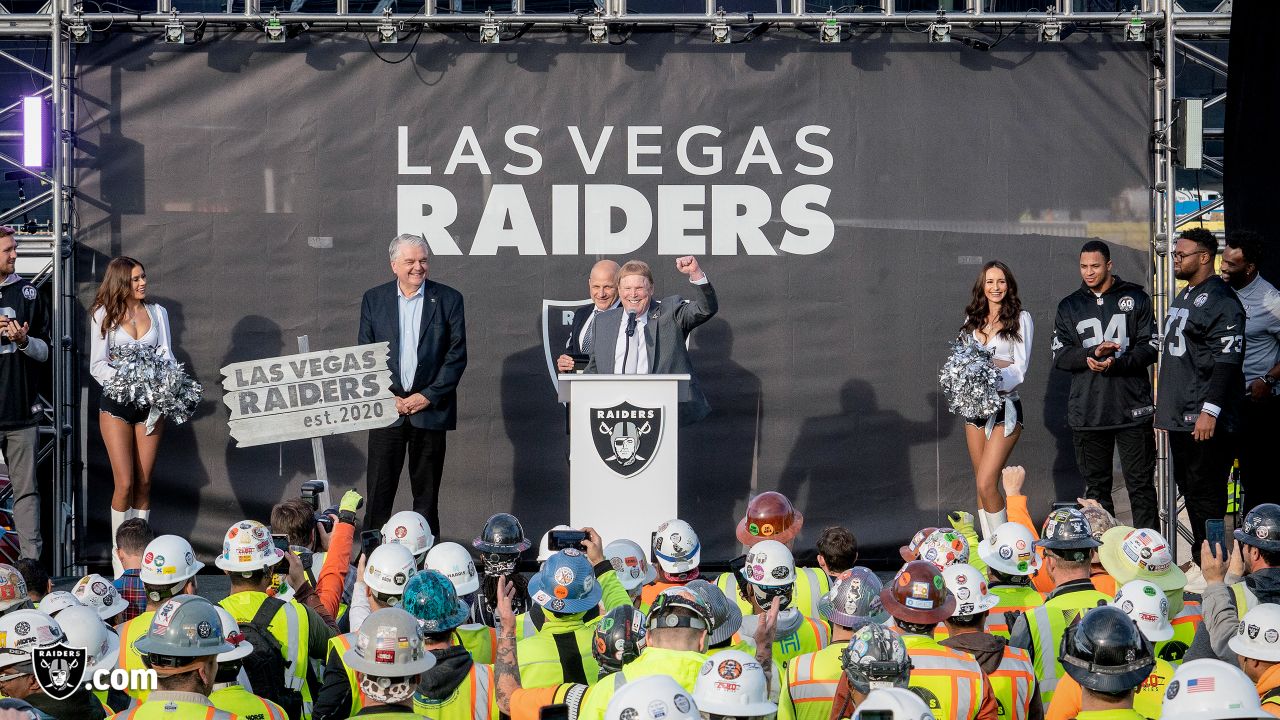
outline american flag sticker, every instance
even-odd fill
[[[1211,677],[1201,677],[1192,679],[1186,682],[1187,693],[1208,692],[1212,692],[1215,688],[1215,679]]]

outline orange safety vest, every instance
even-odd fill
[[[1014,720],[1027,720],[1033,691],[1035,687],[1035,674],[1034,665],[1028,653],[1023,649],[1006,646],[1000,663],[996,670],[988,675],[996,698],[1001,707],[1000,716]]]

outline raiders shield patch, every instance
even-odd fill
[[[591,426],[594,443],[601,459],[611,470],[624,477],[630,477],[642,471],[654,456],[662,432],[663,412],[662,408],[642,408],[627,402],[608,408],[591,408]]]
[[[566,345],[572,332],[573,316],[577,309],[592,302],[590,298],[583,300],[573,301],[543,300],[542,326],[543,356],[554,388],[558,383],[556,359],[565,352]]]
[[[50,647],[37,647],[32,649],[32,662],[35,676],[39,685],[46,695],[57,700],[65,700],[81,687],[87,667],[87,650],[83,648],[72,648],[62,642]]]

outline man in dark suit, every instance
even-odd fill
[[[714,290],[694,257],[687,256],[676,259],[676,270],[688,276],[696,294],[689,301],[675,295],[660,301],[653,300],[653,275],[647,263],[637,260],[627,261],[618,272],[618,286],[621,305],[598,316],[589,361],[585,372],[607,374],[690,374],[690,400],[680,404],[680,425],[686,425],[700,420],[710,413],[710,407],[696,380],[686,346],[686,338],[691,331],[714,316],[718,310],[718,301]]]
[[[401,234],[389,246],[391,269],[397,279],[369,290],[363,295],[358,343],[390,342],[389,366],[400,419],[390,427],[369,431],[365,527],[379,528],[389,519],[407,453],[414,510],[426,517],[436,536],[440,535],[438,499],[446,448],[446,431],[456,429],[457,414],[456,389],[467,363],[463,298],[459,291],[428,279],[428,245],[419,235]]]
[[[589,291],[592,302],[578,308],[574,313],[570,335],[567,340],[564,351],[557,359],[557,371],[563,373],[573,372],[574,367],[573,355],[589,355],[594,341],[594,321],[601,313],[618,306],[617,275],[620,266],[613,260],[600,260],[593,266],[589,275]]]

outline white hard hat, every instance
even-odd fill
[[[781,587],[795,583],[795,567],[793,554],[783,543],[773,540],[763,540],[750,547],[747,552],[746,563],[741,571],[742,576],[750,583],[764,587]]]
[[[92,607],[96,610],[100,618],[106,620],[122,613],[126,609],[128,604],[110,581],[98,574],[90,574],[80,579],[70,592],[84,605]]]
[[[700,542],[698,536],[689,523],[679,519],[674,519],[660,524],[652,543],[653,554],[662,570],[673,575],[685,573],[697,568],[700,562]]]
[[[852,720],[864,720],[870,716],[865,714],[869,711],[890,712],[893,720],[933,720],[934,716],[925,703],[917,694],[908,689],[898,688],[878,688],[872,690],[858,706]]]
[[[394,514],[381,528],[382,544],[398,544],[405,545],[416,558],[422,558],[435,542],[435,538],[428,522],[421,514],[413,511],[401,511]]]
[[[215,560],[215,565],[224,571],[247,573],[274,566],[284,558],[284,552],[275,547],[270,536],[270,530],[261,523],[253,520],[244,520],[231,526],[224,537],[223,551]]]
[[[666,675],[650,675],[628,682],[615,692],[609,701],[604,716],[604,720],[701,720],[699,709],[691,695],[671,677]]]
[[[226,610],[219,605],[214,605],[220,619],[224,640],[235,647],[231,650],[217,655],[217,660],[221,663],[239,660],[251,654],[254,649],[252,645],[244,636],[235,618]]]
[[[620,539],[609,543],[604,549],[604,554],[611,564],[620,582],[628,592],[633,592],[642,586],[652,582],[657,578],[657,573],[648,560],[641,546],[630,539]]]
[[[79,604],[68,607],[55,619],[65,635],[67,646],[85,648],[88,654],[86,676],[98,670],[111,670],[117,667],[118,655],[120,639],[116,633],[106,626],[94,609]]]
[[[417,560],[407,546],[393,543],[378,545],[366,559],[364,575],[362,579],[367,587],[387,600],[401,596],[409,580],[417,571]]]
[[[995,529],[978,547],[978,554],[982,561],[993,569],[1010,576],[1028,576],[1040,568],[1041,558],[1034,550],[1035,537],[1029,529],[1016,522],[1006,522]]]
[[[768,701],[768,684],[762,667],[755,658],[741,650],[723,650],[707,660],[695,683],[693,697],[700,712],[733,717],[747,717],[769,715],[777,712],[777,704]]]
[[[1143,580],[1133,580],[1120,587],[1110,604],[1120,608],[1136,623],[1139,629],[1146,638],[1153,642],[1165,641],[1173,637],[1174,631],[1168,619],[1169,609],[1169,602],[1164,592],[1153,583]]]
[[[1246,719],[1265,720],[1273,718],[1261,707],[1255,684],[1238,668],[1216,659],[1198,659],[1183,663],[1175,672],[1167,687],[1162,707],[1162,717],[1180,720],[1237,720]]]
[[[51,647],[63,641],[64,637],[63,632],[55,620],[45,613],[30,609],[19,609],[0,617],[0,646],[11,651],[22,651],[0,653],[0,669],[32,660],[29,652],[36,647]]]
[[[560,524],[555,526],[542,535],[540,542],[538,554],[536,560],[541,564],[551,557],[554,553],[549,546],[549,538],[551,532],[560,531],[571,531],[575,529],[565,524]]]
[[[474,560],[468,551],[462,545],[452,542],[445,542],[433,546],[428,552],[426,558],[426,568],[439,571],[453,584],[458,595],[463,596],[478,592],[480,583]]]
[[[17,569],[10,565],[0,563],[0,612],[4,612],[20,604],[30,600],[25,580]]]
[[[929,534],[918,548],[919,559],[932,563],[940,570],[950,565],[958,563],[967,563],[969,559],[970,549],[967,541],[961,533],[950,527],[942,527]]]
[[[139,573],[140,580],[145,584],[167,586],[174,586],[185,582],[195,575],[204,567],[203,563],[196,560],[192,547],[186,539],[175,535],[162,535],[153,539],[145,548]],[[152,598],[157,601],[162,598]]]
[[[1262,603],[1250,609],[1241,620],[1234,635],[1229,639],[1228,646],[1233,652],[1246,658],[1270,662],[1280,662],[1280,605],[1269,603]]]
[[[956,598],[957,602],[952,617],[974,615],[990,610],[999,604],[1000,598],[988,591],[988,586],[985,576],[974,567],[966,563],[956,563],[943,568],[942,573],[946,587]]]
[[[83,605],[75,595],[68,591],[54,591],[45,596],[40,602],[37,609],[55,618],[61,611],[74,606],[81,606]]]

